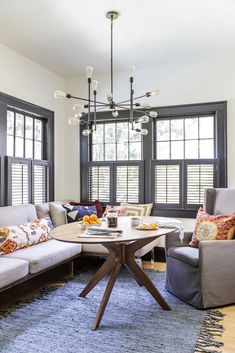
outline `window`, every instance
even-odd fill
[[[5,179],[1,180],[1,190],[4,189],[4,194],[1,198],[1,205],[14,205],[30,203],[42,203],[54,199],[53,144],[53,112],[48,110],[0,93],[0,102],[1,118],[0,122],[2,143],[0,146],[0,151],[5,161],[1,165],[1,173],[6,175]]]
[[[137,133],[131,129],[131,125],[127,122],[123,122],[115,123],[101,123],[97,124],[97,128],[92,137],[92,160],[95,161],[125,160],[140,160],[141,158],[142,145],[141,142],[141,135]],[[135,127],[139,127],[137,123]]]
[[[142,137],[137,133],[132,133],[125,111],[119,112],[119,121],[113,120],[108,113],[98,113],[97,131],[88,138],[81,135],[82,186],[81,191],[83,200],[94,200],[98,198],[105,203],[118,204],[122,202],[141,203],[154,203],[153,214],[163,216],[194,217],[198,208],[203,202],[205,188],[216,187],[226,187],[227,183],[226,148],[226,102],[210,103],[157,108],[158,117],[145,125],[149,132],[147,136]]]

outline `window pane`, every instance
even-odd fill
[[[16,136],[23,137],[24,137],[24,116],[20,114],[16,114]]]
[[[103,143],[104,135],[103,137],[104,125],[102,124],[97,124],[96,130],[92,135],[92,142],[93,144],[98,143]]]
[[[123,142],[127,142],[128,140],[128,123],[126,122],[124,123],[117,123],[116,128],[117,126],[117,142],[119,143]]]
[[[25,157],[28,158],[33,158],[33,140],[26,139],[25,142]]]
[[[92,146],[92,160],[95,161],[103,161],[104,159],[104,145],[102,144],[97,144]]]
[[[203,117],[199,118],[199,130],[200,138],[213,138],[214,136],[214,117],[212,116],[208,117]]]
[[[9,135],[7,135],[7,155],[9,156],[13,156],[14,154],[14,137]]]
[[[35,141],[34,144],[34,158],[37,159],[42,159],[42,143],[38,141]]]
[[[120,160],[127,160],[128,158],[128,143],[118,143],[117,146],[117,159]]]
[[[34,122],[35,124],[35,139],[41,141],[42,141],[42,121],[37,119],[36,118]]]
[[[129,145],[129,159],[132,160],[140,160],[141,158],[141,143],[139,142],[131,142]]]
[[[18,157],[24,157],[24,139],[19,137],[16,137],[15,140],[15,156]]]
[[[131,124],[129,124],[129,140],[132,141],[141,141],[141,135],[140,133],[133,130],[132,131]],[[141,124],[136,124],[135,123],[134,128],[138,128],[139,130],[141,128]]]
[[[7,134],[9,135],[13,135],[14,133],[14,113],[11,111],[7,111]]]
[[[214,158],[214,140],[212,139],[206,139],[204,140],[200,140],[199,142],[200,150],[200,158]]]
[[[29,117],[26,116],[25,121],[25,138],[29,139],[33,139],[33,118]]]
[[[105,160],[116,160],[116,144],[105,144]]]
[[[105,124],[105,143],[111,143],[115,142],[115,124],[113,123],[111,124]]]
[[[185,157],[186,159],[190,159],[199,158],[198,153],[198,140],[188,140],[190,141],[185,141]]]
[[[176,119],[171,121],[171,140],[183,140],[183,127],[184,129],[183,123],[183,119]]]
[[[157,121],[156,124],[156,132],[157,136],[156,137],[157,141],[165,141],[169,140],[170,136],[169,131],[169,120],[164,120],[160,121]]]
[[[169,142],[157,142],[157,159],[169,159],[170,155],[169,157]]]
[[[184,158],[183,141],[172,141],[171,144],[171,159],[182,159]]]
[[[189,119],[185,119],[185,139],[198,139],[198,118],[187,118]]]

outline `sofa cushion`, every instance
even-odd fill
[[[181,246],[177,247],[170,247],[167,253],[168,256],[179,260],[184,262],[194,267],[198,267],[199,263],[199,249],[190,247],[188,246]]]
[[[29,270],[29,266],[28,261],[15,259],[11,259],[4,257],[6,256],[1,256],[0,259],[0,288],[2,288],[28,275]]]
[[[81,250],[81,244],[73,244],[59,241],[55,240],[50,240],[45,243],[41,243],[30,247],[26,249],[19,250],[13,253],[8,255],[4,255],[4,258],[21,259],[25,260],[29,262],[29,273],[36,273],[41,271],[49,267],[57,264],[75,255],[80,254]]]
[[[30,204],[25,204],[25,205],[1,207],[0,218],[0,226],[6,226],[26,224],[26,223],[31,222],[37,218],[37,215],[35,206]]]
[[[62,203],[56,202],[50,202],[49,205],[50,215],[54,226],[57,227],[61,225],[63,225],[67,223],[67,214],[65,209],[63,208]]]
[[[104,212],[103,207],[100,201],[98,200],[93,201],[95,202],[76,202],[74,201],[70,202],[70,205],[79,206],[95,206],[97,211],[97,216],[98,218],[102,218]]]
[[[121,203],[121,206],[126,206],[127,208],[126,215],[129,216],[150,216],[153,204],[154,203],[144,204],[137,204],[125,203]]]

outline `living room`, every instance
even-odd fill
[[[0,244],[1,248],[0,261],[0,353],[51,352],[55,353],[148,352],[170,353],[217,352],[229,353],[235,351],[235,290],[233,250],[234,246],[235,212],[234,117],[235,113],[234,24],[235,3],[230,0],[222,1],[124,0],[114,1],[36,0],[2,0],[0,16],[0,142]]]

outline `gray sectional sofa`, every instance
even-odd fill
[[[0,256],[0,292],[5,290],[17,284],[25,281],[58,265],[71,260],[79,256],[98,256],[105,257],[107,254],[107,250],[101,245],[84,245],[61,242],[51,239],[49,241],[37,244],[24,249],[18,250],[10,254]],[[54,226],[57,226],[66,222],[66,218],[61,207],[61,202],[39,205],[36,206],[31,204],[25,205],[0,207],[0,226],[21,225],[33,221],[37,218],[40,218],[49,214],[51,216]],[[158,246],[162,241],[161,239],[157,239],[141,249],[136,253],[136,257],[139,258],[149,252],[153,247]],[[55,212],[55,208],[57,213],[50,214],[50,210]]]

